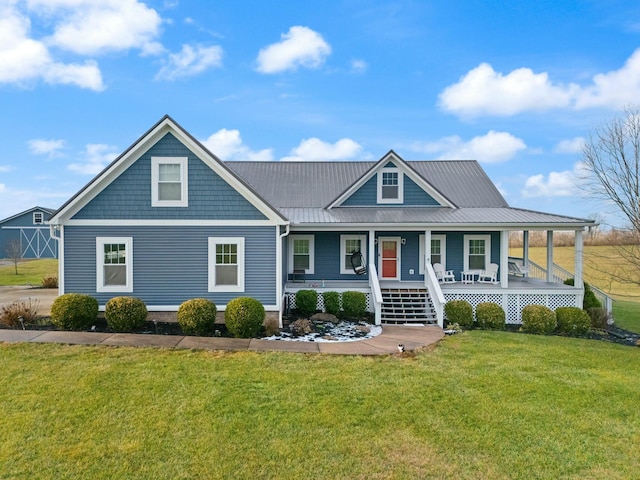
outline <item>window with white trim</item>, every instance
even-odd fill
[[[43,212],[34,212],[33,215],[33,224],[39,225],[44,223],[44,219]]]
[[[152,206],[157,207],[188,207],[188,157],[152,157],[152,170],[151,174],[152,184]]]
[[[442,264],[446,268],[446,235],[431,235],[431,258],[430,260],[431,264],[438,263]],[[424,275],[425,259],[425,235],[421,233],[419,243],[419,256],[420,260],[419,273]]]
[[[341,274],[357,274],[354,270],[354,266],[351,261],[352,255],[357,252],[362,253],[362,258],[366,260],[367,256],[366,245],[366,235],[340,235],[340,256],[341,260],[340,271]]]
[[[133,292],[133,237],[96,237],[96,274],[97,279],[96,292]]]
[[[294,273],[294,271],[303,271],[307,274],[314,274],[314,235],[289,235],[289,273]]]
[[[479,272],[486,269],[491,262],[491,235],[464,235],[464,270],[466,271]]]
[[[208,265],[209,269],[208,292],[244,292],[245,288],[244,282],[245,264],[245,241],[244,237],[209,237],[208,242]]]
[[[377,203],[403,203],[403,173],[396,168],[387,167],[380,170],[377,175]]]

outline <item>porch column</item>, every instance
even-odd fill
[[[523,231],[523,266],[528,269],[529,257],[529,232],[530,231],[527,230]],[[528,273],[525,275],[528,276]]]
[[[425,242],[424,249],[425,255],[423,260],[424,264],[422,266],[425,276],[427,275],[426,265],[431,262],[431,230],[425,230],[424,235]]]
[[[554,267],[553,256],[553,231],[548,229],[547,234],[547,276],[546,281],[553,284],[553,271]]]
[[[583,288],[584,285],[583,280],[583,250],[584,243],[582,230],[575,230],[575,236],[574,259],[575,263],[574,286],[577,288]]]
[[[509,230],[504,230],[500,232],[500,282],[501,288],[508,288],[508,278],[509,244]]]
[[[375,254],[375,231],[373,230],[369,230],[368,235],[368,265],[374,265],[377,269]]]

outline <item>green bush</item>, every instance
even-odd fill
[[[473,309],[470,303],[464,300],[450,300],[444,306],[444,310],[448,323],[451,324],[457,323],[464,328],[472,327],[474,322]]]
[[[577,307],[560,307],[556,309],[557,330],[562,333],[572,334],[583,334],[587,332],[591,326],[591,318],[587,312]]]
[[[235,337],[244,338],[251,338],[257,336],[264,321],[265,317],[265,310],[261,302],[253,298],[247,297],[239,297],[228,302],[224,315],[227,328]]]
[[[51,308],[51,323],[62,330],[86,330],[95,322],[98,312],[98,301],[94,298],[86,294],[68,293],[55,298]]]
[[[130,332],[137,328],[143,326],[147,316],[147,309],[145,303],[141,299],[133,297],[121,296],[110,299],[105,306],[105,318],[108,326],[113,330],[117,332]]]
[[[362,317],[366,314],[366,297],[365,293],[356,291],[347,291],[342,293],[342,306],[345,316],[349,318],[356,318],[358,319]]]
[[[554,311],[545,306],[539,305],[527,305],[522,311],[522,329],[524,332],[538,334],[548,334],[553,332],[556,328],[556,316]]]
[[[324,301],[325,312],[336,316],[340,315],[340,293],[333,291],[329,291],[322,294]]]
[[[584,290],[583,309],[587,311],[593,308],[601,308],[602,306],[601,302],[597,298],[588,283],[584,282]],[[564,281],[564,284],[574,286],[574,278],[569,278]]]
[[[486,302],[476,305],[476,320],[479,327],[492,330],[502,330],[505,328],[506,320],[506,315],[504,309],[498,304],[491,302]]]
[[[203,298],[196,298],[185,301],[181,304],[177,313],[177,321],[183,332],[187,335],[196,335],[201,336],[210,335],[214,331],[217,309],[215,304],[210,300]]]
[[[295,295],[296,307],[300,315],[307,317],[311,316],[316,312],[318,296],[317,292],[314,290],[298,290]]]

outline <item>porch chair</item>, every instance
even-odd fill
[[[479,274],[478,281],[480,283],[497,283],[497,274],[499,266],[495,263],[491,263],[488,267]]]
[[[436,277],[440,283],[456,283],[455,276],[453,270],[445,270],[444,266],[440,263],[433,263],[433,267]]]

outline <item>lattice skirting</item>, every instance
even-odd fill
[[[522,309],[528,305],[543,305],[553,310],[559,307],[579,306],[578,295],[573,293],[535,294],[494,293],[482,294],[475,293],[471,294],[459,293],[444,293],[445,300],[465,300],[471,304],[475,313],[475,308],[479,303],[488,302],[492,302],[502,306],[505,311],[507,324],[521,324],[521,315]]]
[[[288,292],[284,294],[285,296],[285,308],[292,310],[296,308],[295,292]],[[366,299],[366,308],[368,312],[374,312],[373,303],[371,299],[371,294],[368,292],[364,292]],[[322,292],[318,292],[317,310],[324,312],[325,310],[324,304],[324,300]],[[340,302],[342,302],[342,292],[338,292],[340,296]]]

